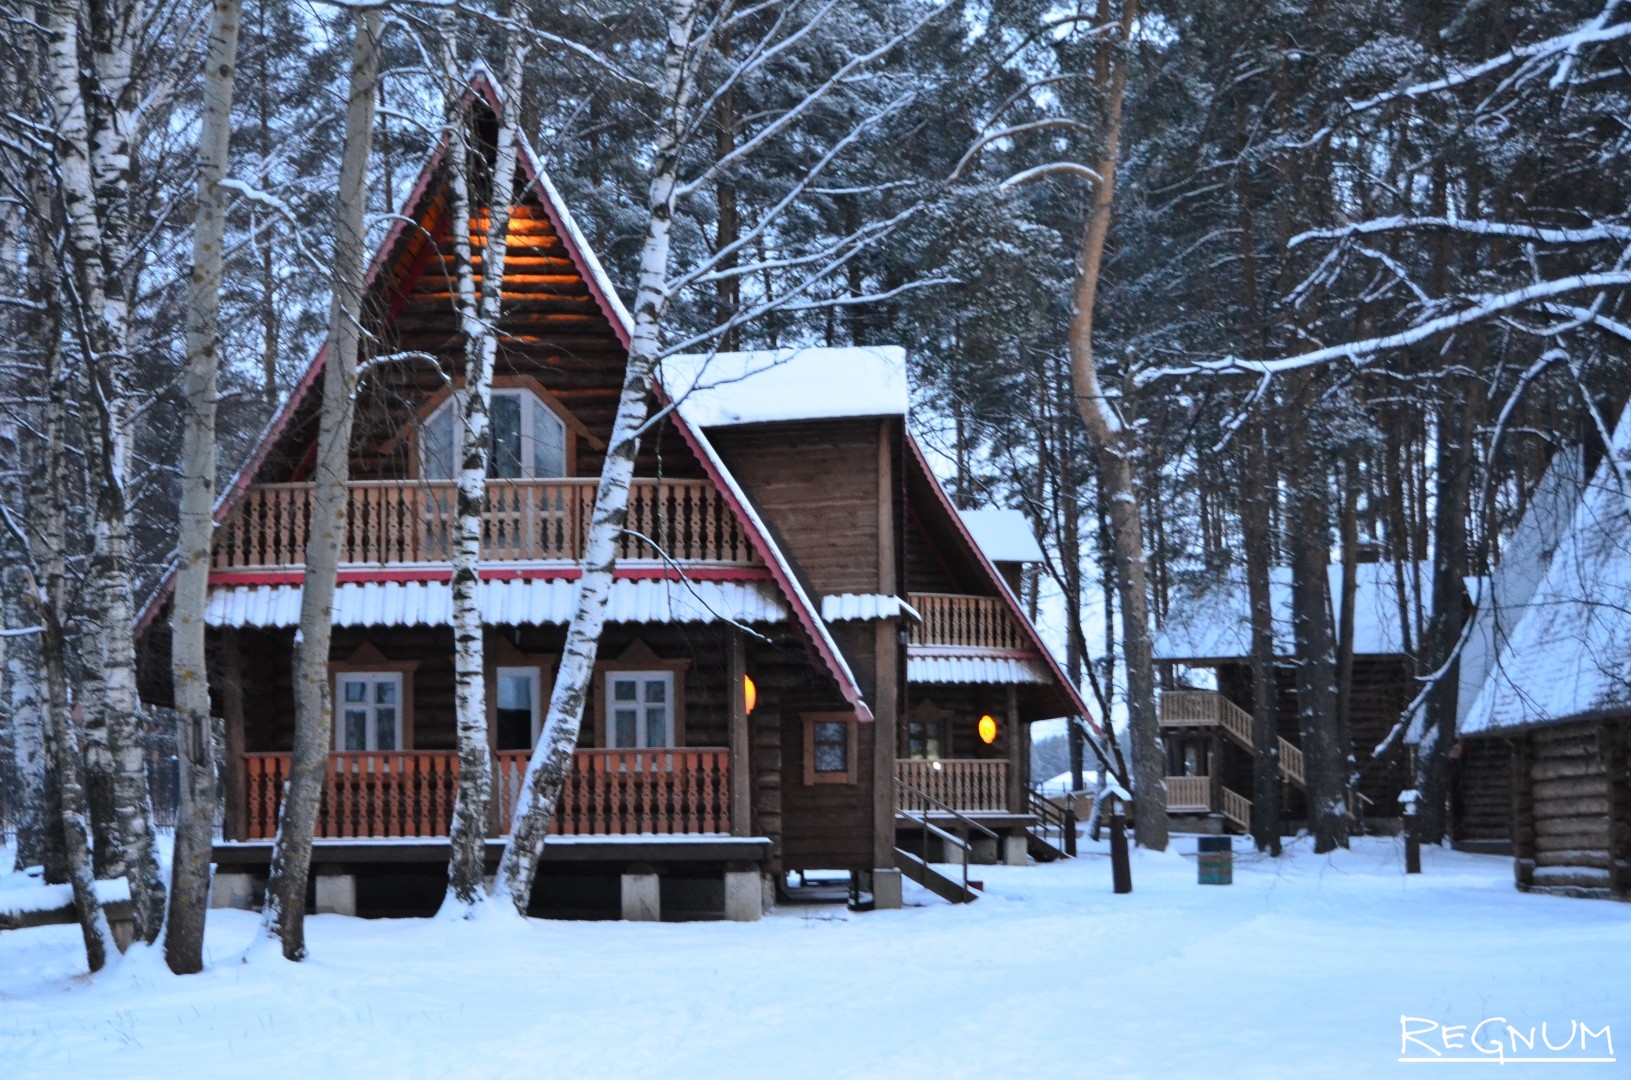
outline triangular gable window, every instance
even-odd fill
[[[555,478],[567,476],[566,426],[561,419],[532,393],[524,389],[494,389],[491,400],[488,476],[496,479]],[[426,420],[420,442],[422,478],[429,480],[453,480],[462,454],[462,395],[454,394]]]

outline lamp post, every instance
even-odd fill
[[[1406,870],[1406,874],[1421,874],[1421,864],[1417,806],[1418,794],[1414,789],[1402,791],[1398,799],[1402,806]]]

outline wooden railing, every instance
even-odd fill
[[[1250,829],[1252,805],[1251,800],[1226,787],[1221,789],[1222,803],[1220,811],[1225,817],[1242,829]]]
[[[1252,715],[1218,692],[1212,691],[1162,691],[1160,698],[1159,719],[1161,728],[1186,728],[1221,727],[1230,738],[1249,751],[1253,750]],[[1279,763],[1282,776],[1300,786],[1305,786],[1304,762],[1302,749],[1282,737],[1278,737]]]
[[[926,793],[934,799],[959,811],[1011,813],[1022,812],[1008,805],[1008,762],[1000,760],[955,759],[951,760],[908,760],[896,762],[896,777],[904,783]],[[906,808],[897,804],[897,812]]]
[[[673,835],[727,833],[731,828],[728,749],[684,749],[578,751],[557,808],[554,831],[561,835]],[[448,835],[458,778],[458,758],[451,750],[330,754],[316,830],[318,838],[434,838]],[[279,808],[290,765],[288,753],[245,753],[245,839],[268,839],[275,835]],[[530,754],[506,751],[495,754],[492,819],[496,836],[505,834]]]
[[[1016,624],[1006,603],[1001,598],[937,593],[911,593],[908,601],[922,617],[922,622],[912,627],[910,644],[1013,650],[1028,650],[1034,647]]]
[[[1168,811],[1211,811],[1211,785],[1210,778],[1205,776],[1167,776],[1165,780]]]
[[[619,559],[656,559],[664,555],[676,561],[752,564],[758,560],[735,517],[712,484],[706,481],[637,479],[632,482],[627,522],[616,553]],[[456,488],[452,482],[370,481],[349,483],[348,519],[340,556],[341,563],[449,563],[456,540]],[[489,480],[481,543],[484,561],[581,560],[598,481],[586,479]],[[303,565],[312,512],[313,484],[254,485],[217,532],[212,565],[217,569],[289,567]],[[648,538],[660,552],[633,534]]]

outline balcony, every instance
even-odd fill
[[[729,750],[721,748],[676,748],[640,750],[578,750],[556,811],[553,834],[585,836],[661,836],[730,834],[732,826]],[[320,839],[400,838],[438,838],[448,836],[460,767],[454,751],[397,751],[330,753],[315,834]],[[242,756],[244,803],[242,840],[265,840],[274,838],[291,756],[286,753],[247,753]],[[495,751],[489,833],[502,837],[510,833],[511,817],[531,751]]]
[[[618,542],[617,559],[755,566],[761,563],[729,506],[709,481],[636,479],[631,486],[627,524]],[[456,487],[452,482],[368,481],[348,483],[348,517],[339,558],[342,565],[449,564],[456,541]],[[483,562],[581,561],[598,480],[586,479],[489,480],[481,541]],[[299,567],[304,563],[315,485],[307,483],[253,485],[217,531],[213,560],[214,570],[261,570]]]
[[[913,795],[912,790],[926,794],[936,802],[958,812],[1010,814],[1025,812],[1024,808],[1011,805],[1012,794],[1009,789],[1009,762],[996,759],[951,759],[919,760],[913,759],[896,762],[896,776],[909,790],[897,787],[897,814],[907,810],[929,812],[929,807],[919,805],[922,799]]]
[[[911,593],[907,600],[923,619],[911,629],[910,645],[1029,652],[1034,646],[1015,621],[1008,605],[1001,598],[941,593]]]

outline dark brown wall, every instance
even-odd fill
[[[1624,819],[1623,792],[1627,780],[1623,775],[1611,782],[1609,763],[1617,757],[1623,773],[1624,751],[1614,744],[1623,738],[1624,725],[1601,725],[1583,722],[1542,727],[1519,738],[1515,770],[1514,847],[1519,885],[1568,889],[1607,890],[1613,880],[1616,847],[1623,857],[1626,834],[1631,822]],[[1622,873],[1619,884],[1623,891],[1627,884]]]
[[[761,425],[716,430],[709,435],[730,468],[762,513],[777,540],[818,595],[879,592],[878,480],[880,421],[827,421],[819,423]]]
[[[1458,755],[1453,759],[1452,808],[1453,837],[1455,841],[1510,842],[1512,826],[1512,756],[1509,742],[1503,738],[1469,738],[1461,743]]]

